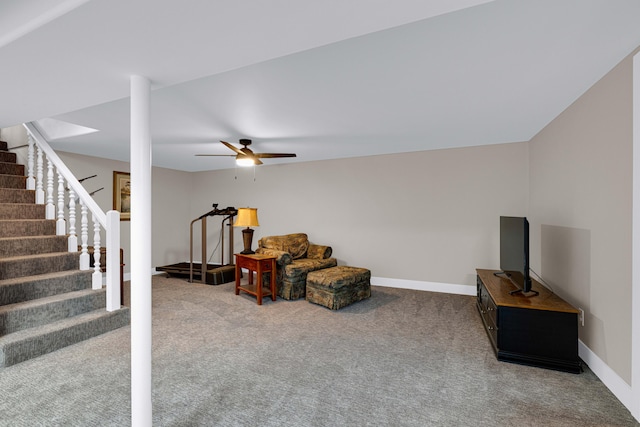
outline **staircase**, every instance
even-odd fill
[[[10,366],[118,328],[129,324],[129,309],[125,307],[111,312],[106,311],[106,289],[92,290],[92,270],[79,271],[79,252],[68,252],[67,236],[57,236],[55,221],[45,219],[45,206],[35,204],[35,190],[26,190],[26,180],[24,166],[16,163],[16,154],[8,151],[6,142],[0,141],[0,368]]]

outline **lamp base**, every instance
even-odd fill
[[[255,254],[255,252],[251,250],[252,242],[252,241],[254,230],[247,227],[247,228],[242,230],[243,240],[244,246],[244,250],[239,253],[246,255],[249,254]]]

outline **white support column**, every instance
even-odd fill
[[[152,427],[152,401],[151,394],[152,388],[151,365],[152,335],[151,298],[151,255],[152,251],[151,238],[151,145],[149,111],[150,81],[142,76],[131,76],[131,140],[130,144],[131,156],[131,240],[131,389],[132,427]]]

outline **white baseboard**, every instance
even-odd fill
[[[579,356],[584,362],[602,382],[633,415],[632,388],[601,359],[579,339],[578,344]],[[477,292],[476,286],[431,282],[427,282],[410,280],[372,277],[371,284],[375,286],[417,290],[474,296]]]
[[[578,346],[579,356],[602,382],[633,415],[632,388],[601,359],[579,339]]]
[[[408,289],[427,291],[445,293],[464,295],[475,296],[477,293],[477,289],[475,285],[470,286],[468,285],[450,284],[448,283],[430,282],[400,279],[383,278],[379,277],[371,277],[371,284],[375,286],[379,286],[395,288]]]

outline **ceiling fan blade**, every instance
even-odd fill
[[[256,157],[254,159],[255,166],[256,165],[261,165],[264,163],[261,161]]]
[[[195,154],[195,156],[216,156],[231,157],[235,157],[236,155],[231,154],[227,155],[221,154]]]
[[[221,140],[220,142],[226,146],[237,154],[239,154],[244,155],[245,153],[231,144],[227,142]]]
[[[292,153],[254,153],[255,158],[284,158],[297,157],[296,154]]]

